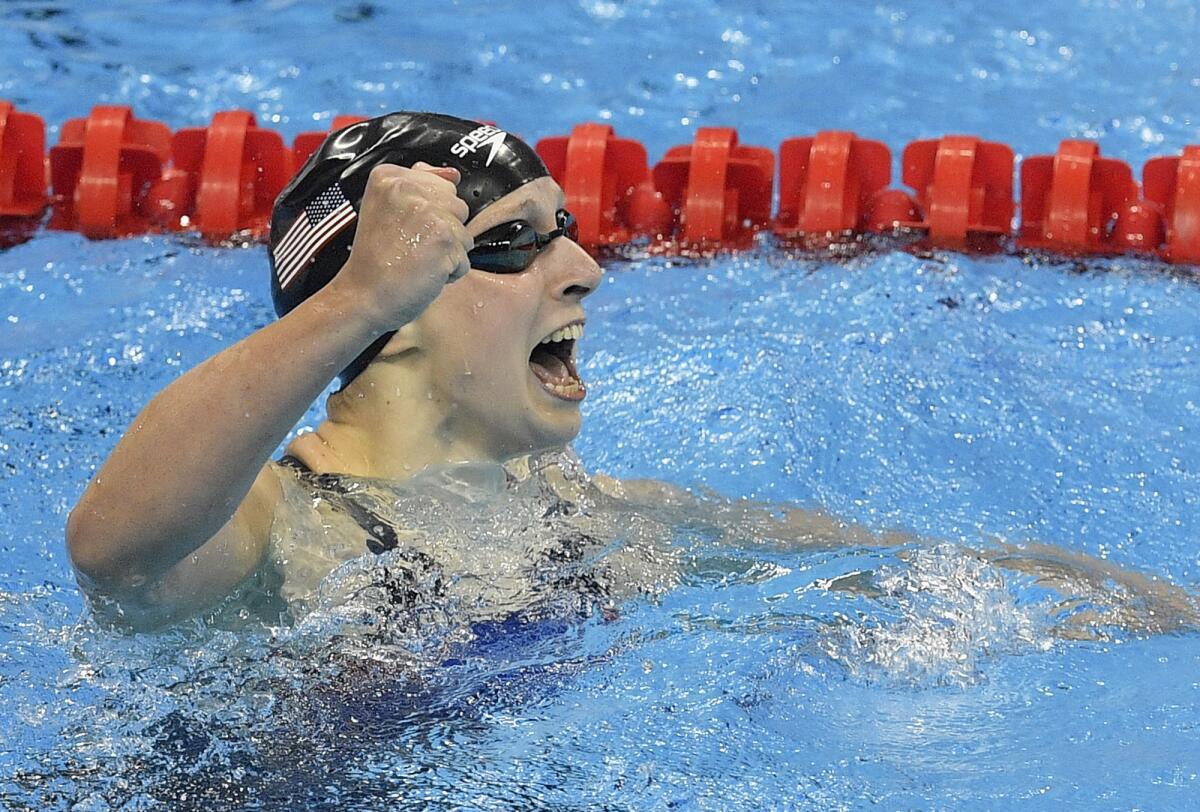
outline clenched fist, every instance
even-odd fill
[[[458,169],[436,168],[419,162],[411,168],[381,163],[370,172],[360,208],[355,238],[349,259],[332,282],[350,295],[381,333],[394,330],[415,319],[438,295],[444,286],[466,274],[470,267],[467,255],[474,243],[463,225],[470,214],[467,205],[456,196],[456,185],[460,180]]]

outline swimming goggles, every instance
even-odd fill
[[[524,220],[517,220],[499,225],[484,232],[475,239],[475,246],[468,254],[471,268],[491,273],[508,274],[523,271],[531,265],[539,252],[557,238],[563,235],[573,240],[577,239],[578,229],[574,216],[561,208],[556,213],[557,228],[545,234],[537,232],[533,225]]]

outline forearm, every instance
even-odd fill
[[[92,578],[152,578],[166,571],[212,537],[233,515],[269,456],[334,376],[378,335],[332,284],[284,317],[203,363],[168,386],[140,413],[78,502],[68,522],[68,541],[75,564]]]
[[[611,496],[672,515],[681,524],[701,522],[718,531],[724,543],[763,545],[786,549],[839,547],[852,545],[893,546],[910,543],[915,537],[900,531],[872,531],[860,525],[839,518],[819,509],[802,509],[788,505],[764,503],[748,500],[731,500],[711,492],[703,498],[672,484],[650,479],[616,480],[603,474],[596,474],[592,479],[600,489]]]

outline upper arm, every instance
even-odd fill
[[[260,471],[249,491],[227,523],[207,541],[156,579],[124,588],[115,593],[80,579],[86,590],[94,596],[115,602],[124,621],[137,629],[157,628],[210,607],[228,594],[260,566],[268,549],[271,525],[280,496],[279,474],[268,463]]]

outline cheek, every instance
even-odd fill
[[[441,346],[438,355],[443,369],[454,370],[458,385],[472,383],[494,387],[497,382],[511,385],[517,368],[526,365],[538,300],[518,278],[472,274],[445,289],[426,314]],[[464,382],[463,373],[468,369],[472,372]]]
[[[538,307],[537,291],[530,277],[523,275],[492,275],[474,272],[459,282],[446,288],[442,296],[455,320],[458,331],[485,343],[484,349],[493,354],[508,353],[514,351],[525,353],[533,330]]]

